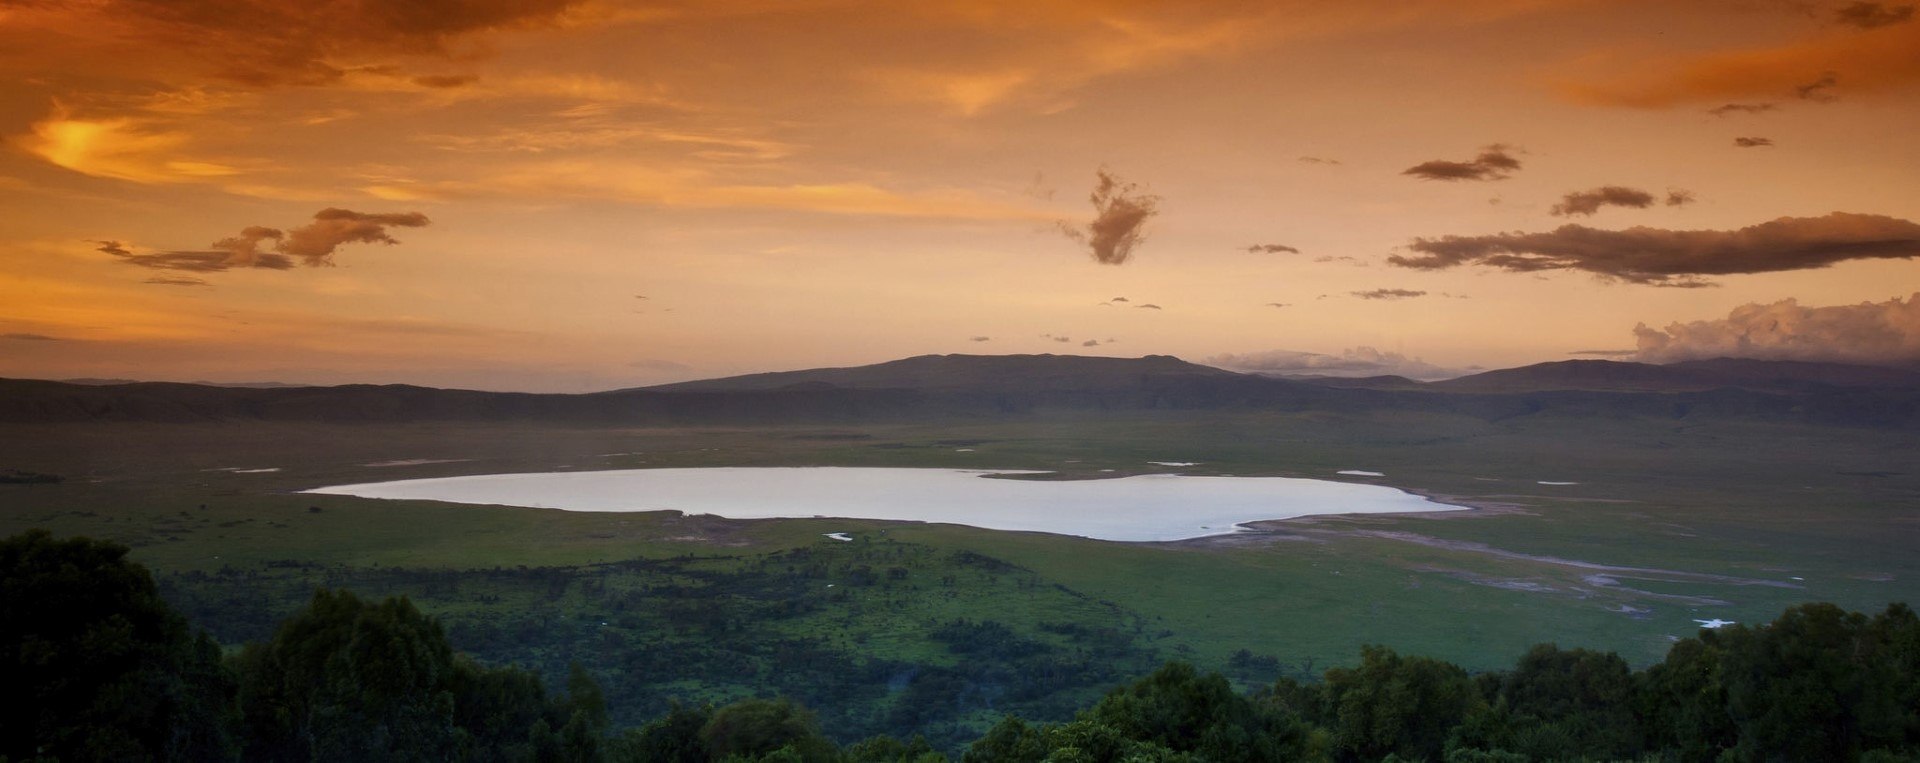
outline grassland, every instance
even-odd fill
[[[503,425],[109,424],[0,429],[0,468],[62,475],[60,484],[0,485],[0,534],[36,527],[123,541],[226,640],[253,636],[319,585],[346,585],[371,594],[407,594],[445,620],[462,648],[557,670],[581,657],[643,704],[668,695],[721,698],[784,685],[770,675],[790,658],[850,676],[843,715],[852,726],[894,711],[920,685],[917,670],[955,670],[959,685],[993,682],[973,667],[1038,658],[1080,667],[1056,699],[1082,698],[1107,662],[1119,670],[1173,656],[1220,668],[1239,650],[1272,657],[1283,671],[1308,673],[1353,660],[1361,643],[1376,643],[1490,670],[1539,641],[1616,650],[1636,665],[1652,662],[1701,618],[1759,621],[1798,601],[1822,600],[1865,611],[1920,597],[1920,438],[1911,432],[1635,419],[1521,417],[1501,422],[1423,414],[1356,416],[1206,411],[1044,415],[1021,420],[763,428],[606,429]],[[1175,544],[1124,544],[949,526],[822,519],[739,522],[664,513],[600,514],[302,495],[297,490],[331,484],[475,473],[718,465],[938,466],[1049,469],[1080,478],[1156,471],[1147,461],[1200,461],[1184,473],[1329,477],[1342,468],[1384,472],[1378,482],[1488,508],[1447,514],[1322,518],[1270,524],[1257,533]],[[791,655],[737,648],[743,666],[733,674],[698,676],[621,666],[614,643],[655,654],[747,643],[792,643]],[[956,643],[944,625],[990,621],[1006,625],[1011,646],[994,653]],[[995,703],[951,697],[954,713],[924,723],[978,723]],[[667,614],[703,600],[726,616],[679,623]],[[869,579],[859,567],[903,567],[900,579]],[[821,536],[842,530],[859,539],[848,545]]]

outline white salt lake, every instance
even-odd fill
[[[996,530],[1041,532],[1115,541],[1167,541],[1233,533],[1241,523],[1314,515],[1428,512],[1462,509],[1389,487],[1299,478],[1198,476],[1157,474],[1087,480],[1006,479],[994,476],[1042,474],[1030,471],[827,467],[713,467],[479,475],[342,485],[304,491],[309,493],[597,512],[675,511],[740,519],[824,517],[950,523]]]

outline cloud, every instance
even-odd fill
[[[1505,179],[1522,167],[1521,162],[1512,155],[1517,150],[1502,144],[1494,144],[1485,147],[1475,159],[1465,162],[1442,160],[1427,161],[1405,170],[1401,173],[1427,180],[1458,181],[1462,180],[1485,181]]]
[[[1764,147],[1770,147],[1774,145],[1771,139],[1763,137],[1737,137],[1732,140],[1735,146],[1743,148]]]
[[[1328,158],[1312,156],[1300,156],[1297,161],[1304,163],[1327,165],[1340,165],[1344,164],[1340,160]]]
[[[1588,57],[1594,71],[1562,79],[1555,87],[1571,100],[1597,105],[1645,109],[1662,109],[1692,103],[1749,103],[1748,99],[1796,98],[1817,102],[1833,100],[1842,88],[1849,94],[1912,92],[1920,82],[1920,23],[1898,23],[1870,29],[1848,27],[1809,39],[1784,44],[1663,57],[1629,57],[1623,53]]]
[[[1674,207],[1681,206],[1693,203],[1697,200],[1693,192],[1683,189],[1669,189],[1668,193],[1663,204]]]
[[[1472,264],[1519,272],[1578,270],[1631,283],[1681,287],[1709,286],[1699,276],[1763,273],[1822,268],[1843,261],[1871,259],[1909,259],[1920,255],[1920,224],[1881,215],[1836,212],[1817,218],[1784,217],[1735,230],[1671,230],[1643,227],[1605,231],[1569,223],[1550,232],[1416,238],[1408,247],[1416,254],[1389,256],[1391,265],[1422,270],[1437,270]]]
[[[154,285],[181,286],[206,286],[208,282],[199,278],[180,276],[156,276],[145,279],[143,283]]]
[[[1349,292],[1355,297],[1368,300],[1395,300],[1425,296],[1427,292],[1419,290],[1412,290],[1396,288],[1381,288],[1370,290]]]
[[[1069,343],[1073,341],[1069,336],[1060,336],[1049,334],[1042,334],[1041,338],[1051,340],[1060,343]]]
[[[1301,251],[1291,246],[1276,244],[1258,244],[1245,247],[1243,250],[1249,253],[1290,253],[1297,254]]]
[[[1058,223],[1060,230],[1071,239],[1087,245],[1094,259],[1101,264],[1120,265],[1127,261],[1135,248],[1144,240],[1144,227],[1147,221],[1158,213],[1159,197],[1144,193],[1136,184],[1124,181],[1104,168],[1096,172],[1097,183],[1089,198],[1095,210],[1094,219],[1083,228],[1065,221]]]
[[[1832,91],[1839,83],[1838,75],[1834,72],[1824,72],[1818,79],[1798,85],[1794,89],[1795,94],[1798,99],[1819,102],[1828,102],[1838,99]]]
[[[1862,29],[1873,29],[1908,22],[1914,17],[1915,5],[1888,6],[1877,2],[1856,2],[1835,10],[1834,17],[1837,22]]]
[[[278,229],[259,226],[250,226],[243,229],[239,235],[218,240],[210,244],[214,249],[228,253],[224,261],[227,267],[261,267],[275,269],[285,269],[291,266],[292,260],[283,254],[259,251],[262,241],[272,240],[278,245],[285,242],[285,232]]]
[[[1135,305],[1136,309],[1141,309],[1162,310],[1163,308],[1157,304],[1149,303],[1142,303],[1144,304]]]
[[[1308,375],[1350,377],[1396,375],[1425,380],[1448,378],[1460,375],[1461,371],[1433,365],[1420,359],[1393,352],[1384,352],[1371,347],[1361,346],[1347,349],[1336,355],[1288,350],[1271,350],[1251,353],[1215,355],[1204,360],[1205,364],[1236,371],[1275,375]]]
[[[103,247],[97,250],[118,256],[127,264],[150,269],[159,270],[206,273],[226,271],[234,267],[256,267],[274,269],[286,269],[292,266],[291,260],[282,255],[269,253],[249,264],[238,264],[233,259],[234,255],[226,250],[180,250],[139,253],[131,252],[120,246]]]
[[[1288,303],[1270,302],[1265,305],[1276,308],[1283,308],[1288,307],[1291,305]]]
[[[0,335],[0,340],[19,341],[66,341],[59,337],[33,333],[4,333]]]
[[[1122,296],[1116,296],[1110,300],[1110,302],[1123,303],[1129,302],[1129,298]]]
[[[1920,362],[1920,292],[1906,298],[1839,306],[1807,307],[1790,298],[1769,304],[1750,303],[1734,308],[1725,319],[1673,323],[1660,330],[1641,324],[1634,328],[1640,361],[1665,362],[1723,357],[1877,364],[1909,364]]]
[[[397,3],[380,0],[332,0],[320,6],[264,0],[110,0],[106,2],[54,4],[52,22],[86,36],[106,37],[125,47],[154,52],[141,62],[153,68],[184,59],[227,81],[252,86],[336,84],[361,71],[392,73],[397,67],[385,62],[400,58],[472,59],[477,51],[463,42],[480,33],[556,24],[579,3],[575,0],[529,0],[521,3],[498,0],[441,0]]]
[[[974,336],[969,338],[969,341],[976,342],[984,342],[991,341],[991,337],[985,336]]]
[[[290,269],[297,259],[309,267],[331,266],[334,254],[340,246],[351,243],[377,243],[390,245],[400,243],[387,232],[390,227],[420,227],[430,224],[429,219],[422,213],[362,213],[336,208],[328,208],[315,213],[312,223],[288,230],[259,226],[245,227],[239,234],[214,241],[208,250],[179,250],[138,253],[121,241],[95,241],[98,251],[118,257],[128,264],[152,269],[206,273],[224,271],[236,268]],[[263,244],[272,241],[272,251],[263,251]],[[188,284],[167,282],[171,286]]]
[[[308,266],[330,265],[332,256],[339,246],[349,243],[376,243],[390,245],[400,243],[387,232],[388,227],[423,227],[431,222],[425,215],[417,212],[401,213],[360,213],[338,208],[326,208],[315,214],[313,223],[287,231],[284,239],[276,247],[279,251],[303,259]]]
[[[1095,347],[1100,346],[1101,342],[1097,340],[1086,340],[1081,343],[1081,347]]]
[[[1313,259],[1313,263],[1352,262],[1358,267],[1368,267],[1366,263],[1355,257],[1348,255],[1323,255]]]
[[[1620,206],[1634,208],[1645,208],[1654,204],[1655,196],[1639,189],[1609,185],[1585,191],[1567,193],[1561,202],[1550,209],[1550,214],[1557,216],[1580,215],[1593,215],[1605,206]]]
[[[1729,103],[1706,110],[1708,114],[1721,117],[1736,113],[1749,114],[1755,114],[1775,111],[1778,107],[1770,102],[1760,102],[1758,103]]]
[[[83,174],[144,184],[202,182],[238,174],[239,170],[225,164],[184,155],[190,137],[183,131],[161,129],[132,118],[93,119],[73,117],[64,106],[56,103],[53,114],[32,125],[32,135],[14,140],[25,150],[57,166]]]
[[[412,82],[423,87],[435,89],[450,89],[464,87],[478,82],[478,76],[467,74],[454,74],[452,75],[423,75],[412,78]]]
[[[1587,350],[1571,351],[1567,354],[1571,355],[1605,357],[1621,357],[1632,356],[1638,354],[1639,350],[1624,349],[1626,350]]]

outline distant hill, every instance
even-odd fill
[[[1796,391],[1819,387],[1904,388],[1920,387],[1920,373],[1894,368],[1828,363],[1723,358],[1662,365],[1604,360],[1567,360],[1492,371],[1426,384],[1429,388],[1448,391],[1505,393],[1550,390],[1585,390],[1662,392],[1675,392],[1733,388],[1778,391]]]
[[[1398,390],[1410,390],[1423,389],[1426,383],[1397,375],[1387,375],[1356,377],[1349,377],[1318,375],[1271,375],[1271,378],[1283,379],[1324,386],[1346,388]]]
[[[275,382],[228,382],[194,381],[192,385],[237,388],[283,388],[316,386],[306,384]],[[58,380],[63,383],[90,386],[110,386],[149,383],[138,380],[128,379],[83,377]]]
[[[1043,355],[985,356],[923,356],[867,366],[770,373],[589,394],[500,393],[393,385],[243,388],[167,383],[88,385],[29,380],[0,380],[0,422],[35,423],[114,421],[530,422],[582,426],[907,422],[1029,417],[1054,411],[1215,410],[1325,412],[1349,415],[1448,414],[1494,421],[1541,415],[1682,420],[1735,418],[1830,425],[1920,428],[1920,386],[1909,372],[1822,364],[1716,361],[1668,366],[1600,361],[1547,363],[1425,384],[1397,377],[1362,379],[1286,379],[1236,373],[1163,356],[1120,358]]]
[[[1813,384],[1847,387],[1920,387],[1920,371],[1898,368],[1831,363],[1720,358],[1707,360],[1681,362],[1665,366],[1745,386],[1784,388]]]
[[[1606,360],[1566,360],[1491,371],[1427,384],[1432,389],[1457,392],[1488,392],[1503,393],[1548,390],[1590,390],[1668,392],[1711,389],[1730,385],[1717,382],[1706,375],[1669,366]]]
[[[864,366],[765,373],[677,383],[644,388],[655,391],[739,391],[828,386],[852,389],[891,389],[997,391],[1086,391],[1136,388],[1173,377],[1225,378],[1242,376],[1222,369],[1190,363],[1171,356],[1151,355],[1139,358],[1098,357],[1044,354],[1034,355],[955,355],[919,356]]]

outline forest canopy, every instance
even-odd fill
[[[1734,760],[1902,760],[1920,756],[1920,617],[1901,603],[1872,616],[1817,602],[1791,607],[1771,624],[1710,629],[1675,643],[1664,661],[1637,672],[1615,654],[1540,644],[1519,657],[1512,670],[1475,674],[1443,661],[1366,646],[1355,666],[1329,669],[1314,682],[1283,678],[1250,692],[1237,692],[1226,678],[1176,661],[1115,689],[1065,722],[1047,723],[1007,715],[969,746],[941,751],[920,738],[843,740],[798,702],[761,696],[723,705],[680,704],[639,727],[614,728],[604,687],[578,664],[558,691],[524,668],[483,664],[454,650],[441,626],[403,597],[368,602],[347,591],[322,589],[268,638],[226,653],[163,600],[152,576],[121,545],[31,531],[0,541],[0,656],[12,690],[0,694],[0,761],[127,760],[799,761],[843,762],[1429,760],[1454,762],[1591,759]]]

